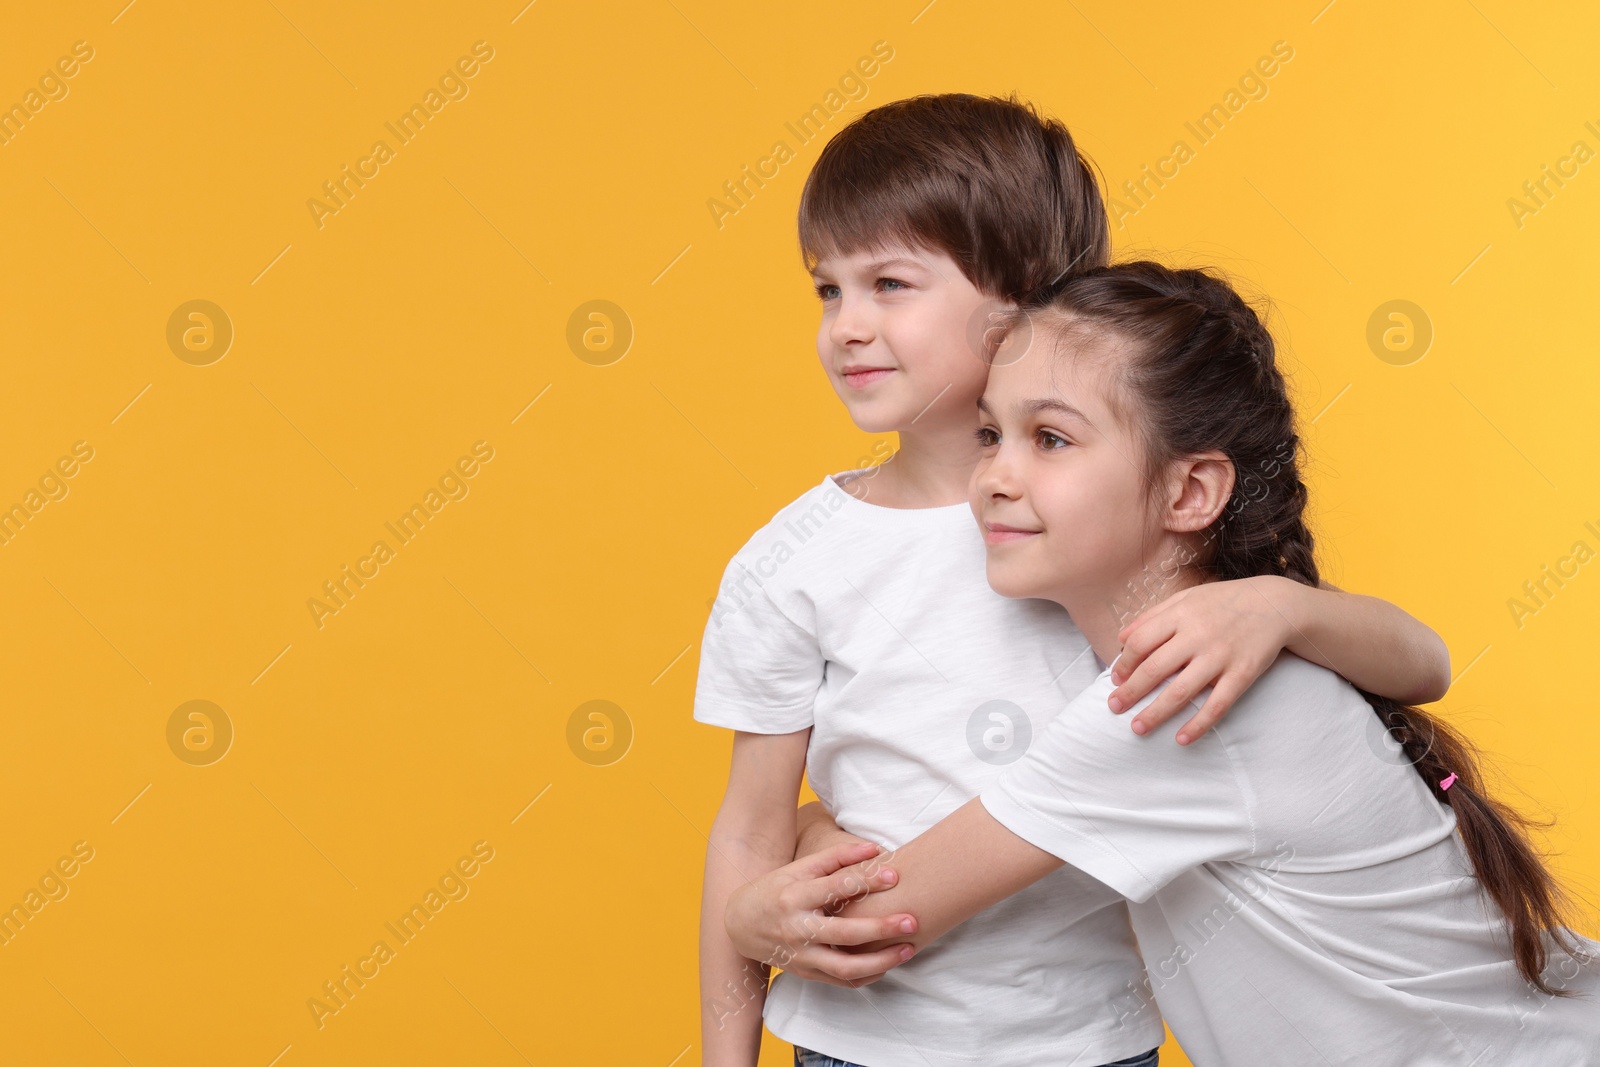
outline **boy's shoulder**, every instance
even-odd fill
[[[882,506],[862,499],[837,482],[859,472],[830,474],[781,509],[743,544],[726,565],[718,599],[743,604],[759,589],[794,618],[810,610],[823,588],[837,590],[841,573],[874,575],[887,581],[910,574],[916,580],[970,581],[983,583],[982,544],[967,505],[917,509]]]
[[[767,522],[753,533],[735,554],[734,561],[750,561],[780,553],[791,557],[799,553],[804,546],[812,546],[828,528],[844,525],[833,521],[849,509],[851,498],[837,483],[834,475],[830,474],[775,512]]]
[[[808,613],[807,592],[819,573],[826,573],[831,556],[823,546],[828,543],[838,544],[838,537],[823,536],[848,524],[837,516],[846,509],[845,495],[831,474],[780,509],[737,550],[725,568],[708,625],[720,630],[733,616],[749,616],[746,609],[754,605],[782,613],[806,630],[811,628],[803,620]]]

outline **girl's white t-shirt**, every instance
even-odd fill
[[[1174,743],[1183,714],[1142,738],[1104,709],[1113,686],[1106,671],[1047,726],[1026,754],[980,793],[985,808],[1007,828],[1127,897],[1151,983],[1140,995],[1153,998],[1196,1067],[1263,1067],[1294,1063],[1477,1067],[1600,1064],[1600,959],[1584,963],[1555,949],[1544,976],[1577,997],[1550,998],[1523,982],[1512,963],[1501,914],[1475,881],[1450,808],[1437,801],[1363,697],[1338,675],[1285,652],[1209,733],[1187,747]]]
[[[843,829],[889,847],[899,847],[978,794],[1028,747],[1065,703],[1099,672],[1093,654],[1065,610],[1050,601],[1005,599],[987,586],[982,536],[967,505],[896,510],[867,503],[842,490],[831,476],[778,513],[729,563],[702,645],[693,717],[702,722],[760,734],[811,729],[807,770],[810,784]],[[1165,1034],[1156,1010],[1127,1010],[1146,980],[1123,900],[1106,886],[1071,868],[1065,868],[974,917],[872,985],[849,989],[782,974],[773,981],[764,1010],[765,1025],[780,1038],[831,1056],[876,1067],[952,1067],[1093,1065],[1133,1056],[1160,1044]]]

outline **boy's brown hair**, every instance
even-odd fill
[[[821,258],[867,251],[895,243],[935,248],[954,258],[973,285],[986,295],[1020,303],[1063,277],[1107,264],[1110,249],[1109,226],[1100,187],[1089,161],[1078,150],[1067,127],[1019,99],[954,93],[921,95],[879,106],[848,123],[823,149],[803,188],[799,213],[799,238],[806,269],[812,271]]]

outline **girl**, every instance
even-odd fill
[[[1298,1063],[1588,1065],[1600,1058],[1599,947],[1563,925],[1564,898],[1511,812],[1487,794],[1473,747],[1426,713],[1358,690],[1328,670],[1286,653],[1237,701],[1227,720],[1187,747],[1140,742],[1105,711],[1110,669],[1044,728],[1027,752],[967,804],[894,854],[896,886],[845,906],[843,920],[910,912],[919,918],[918,947],[1066,863],[1127,898],[1148,975],[1145,986],[1106,991],[1106,1012],[1130,1023],[1158,1006],[1186,1052],[1198,1066]],[[1190,586],[1263,574],[1317,583],[1293,415],[1269,333],[1228,285],[1204,273],[1133,262],[1070,279],[1028,313],[1032,347],[1001,345],[980,406],[982,454],[969,499],[984,536],[990,585],[1008,597],[1044,597],[1065,606],[1102,663],[1115,661],[1125,618]],[[731,902],[727,919],[736,944],[773,944],[779,904],[891,881],[870,866],[792,885],[820,868],[813,860],[751,885]],[[848,945],[852,935],[843,926],[814,936]],[[802,850],[827,839],[807,830]]]

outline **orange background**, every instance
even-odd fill
[[[7,821],[0,905],[39,903],[0,946],[6,1063],[690,1063],[699,1059],[695,942],[704,837],[720,798],[731,738],[690,719],[699,638],[726,558],[781,505],[883,442],[854,431],[814,363],[817,308],[798,260],[793,224],[801,184],[824,139],[867,107],[924,91],[1019,92],[1067,121],[1116,191],[1189,139],[1193,157],[1113,231],[1118,250],[1217,264],[1274,301],[1274,321],[1310,430],[1317,526],[1332,581],[1400,602],[1446,636],[1459,677],[1443,708],[1495,754],[1529,810],[1560,817],[1549,842],[1576,888],[1596,886],[1593,698],[1600,571],[1585,562],[1531,613],[1508,603],[1600,529],[1592,415],[1599,371],[1590,330],[1600,166],[1573,152],[1600,149],[1594,11],[1575,3],[1255,4],[1227,15],[1183,5],[898,3],[863,9],[711,3],[210,4],[115,0],[31,6],[0,34],[0,104],[40,102],[1,144],[0,506],[26,509],[0,548],[0,595],[7,606],[0,781]],[[882,40],[894,53],[808,144],[786,130]],[[1185,131],[1282,40],[1294,53],[1205,145]],[[1427,350],[1370,348],[1368,320],[1390,300],[1409,300],[1432,327]],[[482,41],[491,52],[404,144],[386,130]],[[721,225],[708,202],[782,140],[793,157]],[[333,213],[307,207],[382,139],[394,150]],[[611,702],[612,744],[597,757],[568,723],[591,700]],[[319,625],[307,604],[348,565],[370,577]],[[372,975],[336,1013],[307,1006],[347,965]],[[568,341],[574,311],[608,300],[618,335]],[[439,508],[407,544],[386,530],[433,489]],[[387,929],[433,890],[438,910],[408,943]],[[1522,189],[1549,165],[1569,174],[1535,203]],[[46,76],[82,40],[93,55],[57,83]],[[468,477],[449,474],[478,441],[493,453]],[[211,302],[205,320],[172,317],[192,300]],[[786,1063],[787,1047],[770,1038],[763,1063]],[[393,558],[361,564],[381,538]]]

